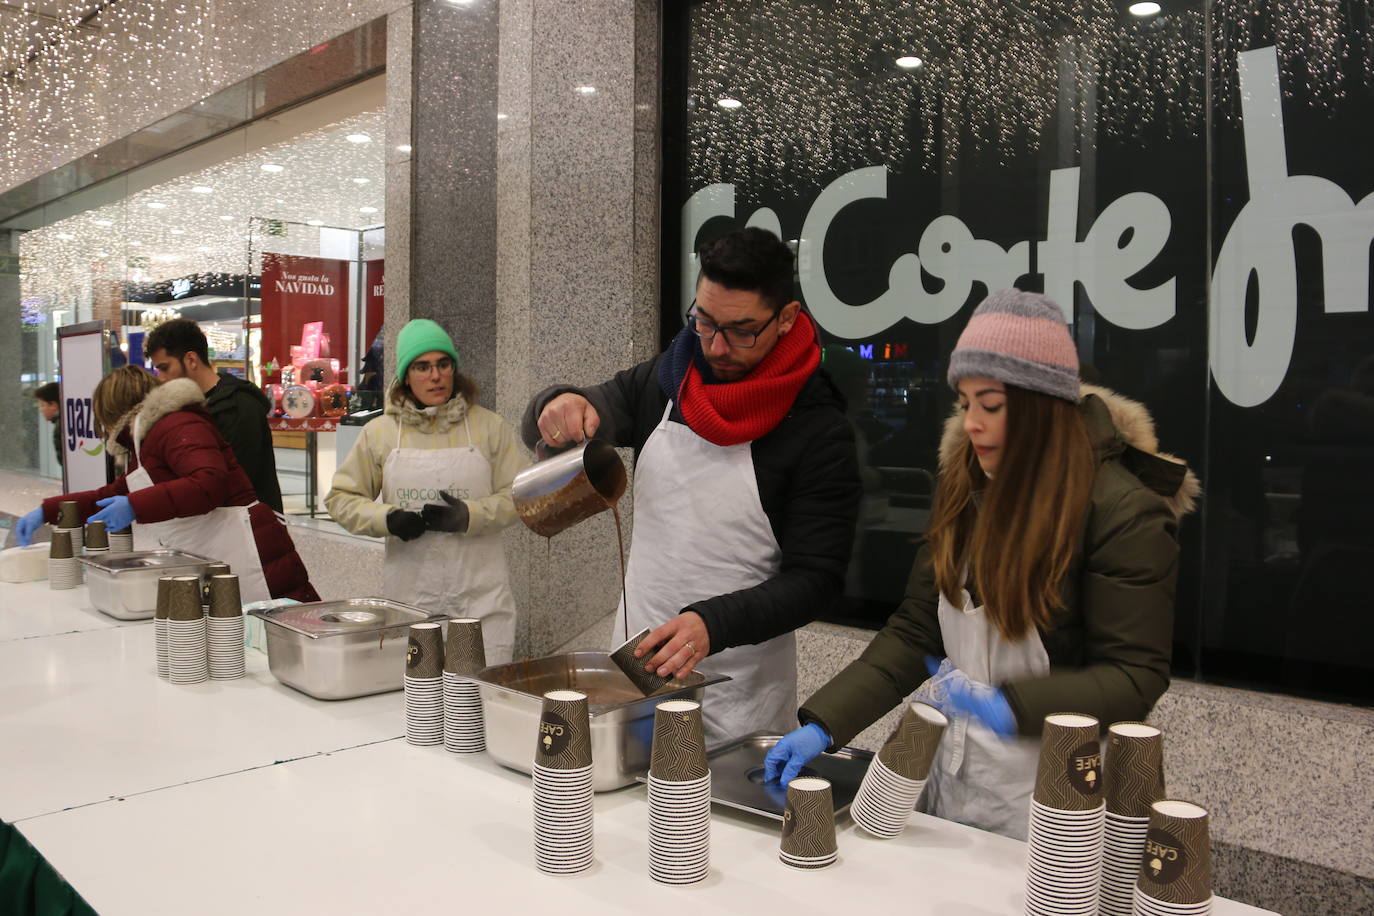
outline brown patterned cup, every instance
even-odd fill
[[[1208,812],[1199,805],[1180,800],[1161,800],[1153,804],[1137,888],[1146,895],[1169,904],[1192,905],[1205,902],[1211,895],[1211,869]]]
[[[69,559],[74,557],[71,533],[66,530],[55,529],[51,535],[49,559]]]
[[[1068,811],[1084,811],[1096,808],[1103,804],[1102,760],[1098,720],[1091,716],[1073,713],[1057,713],[1046,716],[1033,799],[1046,807]]]
[[[780,848],[783,856],[803,860],[816,860],[819,865],[834,856],[837,850],[831,782],[820,777],[797,777],[788,784]]]
[[[476,618],[453,618],[448,621],[448,630],[445,651],[444,672],[470,677],[474,676],[487,666],[481,620]]]
[[[229,564],[222,562],[212,562],[206,568],[204,575],[208,578],[221,575],[228,575],[232,574],[232,570]]]
[[[634,650],[649,633],[651,629],[645,628],[610,653],[610,658],[616,665],[645,696],[651,696],[673,680],[668,677],[663,677],[649,671],[645,667],[650,655],[639,658],[634,657]]]
[[[441,677],[444,669],[444,648],[440,624],[427,622],[410,625],[405,674],[409,678],[428,679]]]
[[[1158,728],[1140,722],[1119,722],[1109,726],[1103,773],[1107,811],[1124,817],[1145,818],[1151,815],[1151,805],[1165,796],[1162,750],[1162,734]]]
[[[82,522],[79,516],[79,503],[74,500],[64,500],[59,503],[57,524],[53,527],[68,529],[82,527]]]
[[[239,578],[234,574],[218,574],[209,577],[208,595],[209,616],[217,618],[237,618],[243,615]]]
[[[158,580],[156,603],[154,617],[158,620],[164,620],[168,618],[170,605],[171,585],[174,577],[168,576],[161,576]]]
[[[878,754],[878,759],[893,772],[907,779],[924,781],[927,777],[944,730],[948,723],[947,717],[936,708],[921,702],[910,702],[897,727]]]
[[[709,774],[700,702],[688,700],[666,700],[656,705],[649,774],[657,779],[666,781],[683,782],[700,779]]]
[[[87,550],[109,549],[109,541],[105,523],[98,521],[86,523],[84,537],[84,545]]]
[[[576,690],[554,690],[544,694],[537,744],[534,759],[535,764],[548,769],[571,770],[581,769],[592,764],[592,752],[589,708],[587,695]]]
[[[168,590],[167,603],[167,616],[169,620],[180,621],[193,621],[203,618],[204,614],[201,596],[200,576],[177,576],[171,578]]]

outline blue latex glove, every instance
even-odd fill
[[[34,533],[41,527],[44,522],[43,510],[41,506],[23,516],[17,523],[15,527],[16,538],[20,546],[27,546],[31,544]]]
[[[128,496],[118,495],[96,501],[97,506],[103,507],[100,511],[88,518],[87,523],[99,521],[104,523],[107,531],[120,531],[128,528],[135,518]]]
[[[826,750],[831,744],[831,737],[816,722],[808,724],[782,737],[766,756],[764,774],[765,782],[777,781],[785,786],[798,775],[803,767]]]
[[[1016,734],[1017,726],[1015,718],[1002,690],[997,687],[975,682],[945,659],[937,661],[927,657],[926,663],[931,675],[937,680],[936,693],[940,694],[938,706],[947,714],[977,719],[993,732],[1004,738],[1011,738]]]

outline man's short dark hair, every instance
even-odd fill
[[[58,382],[50,382],[36,388],[32,392],[34,399],[49,403],[60,403],[60,388]]]
[[[163,350],[170,357],[180,359],[188,353],[195,353],[206,366],[210,364],[207,339],[197,323],[193,319],[183,318],[176,318],[159,325],[146,337],[143,348],[144,353],[150,356],[159,350]]]
[[[775,313],[794,299],[793,267],[794,257],[790,249],[772,232],[755,226],[735,230],[702,247],[699,253],[700,275],[728,289],[757,292]]]

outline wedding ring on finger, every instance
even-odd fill
[[[554,440],[558,440],[562,438],[561,429],[555,426],[555,428],[550,437]]]
[[[692,641],[688,641],[685,645],[687,649],[688,649],[692,656],[695,656],[697,649]]]

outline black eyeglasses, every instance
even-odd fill
[[[728,345],[734,348],[743,349],[753,348],[756,344],[758,337],[779,315],[781,310],[776,311],[762,326],[754,330],[734,327],[722,327],[696,314],[696,303],[694,299],[692,305],[685,317],[685,323],[702,341],[710,341],[719,333],[723,334]]]
[[[455,368],[454,362],[451,358],[443,357],[434,362],[415,360],[410,365],[408,370],[419,375],[429,375],[432,369],[437,369],[440,375],[450,374]]]

